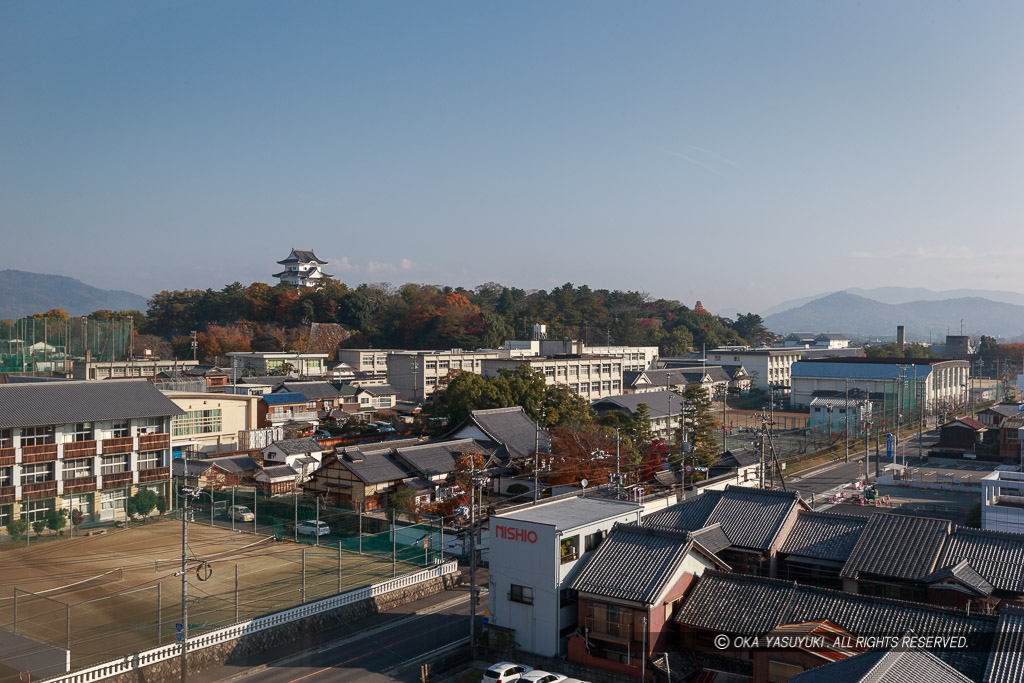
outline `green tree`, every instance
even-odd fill
[[[502,407],[521,406],[530,418],[534,420],[540,419],[545,397],[546,381],[543,372],[535,371],[528,365],[524,363],[517,366],[513,369],[504,368],[498,369],[498,376],[494,381],[494,392],[495,407]]]
[[[459,372],[454,374],[444,391],[437,392],[429,410],[435,417],[447,417],[451,425],[459,424],[467,418],[473,410],[497,407],[492,405],[494,390],[489,380],[471,372]]]
[[[141,489],[130,499],[134,510],[134,513],[143,517],[147,516],[157,507],[158,497],[156,493],[148,489]]]
[[[45,517],[46,527],[55,532],[59,532],[67,525],[67,514],[65,510],[61,509],[55,509],[49,511]]]
[[[43,519],[32,522],[32,528],[35,532],[37,536],[41,535],[43,531],[47,528],[47,523],[45,519]]]
[[[651,423],[649,407],[646,403],[639,403],[630,420],[628,432],[633,446],[631,457],[632,462],[639,462],[643,457],[653,439],[653,433]]]
[[[28,522],[23,519],[18,519],[12,521],[7,524],[7,530],[12,539],[16,541],[20,539],[21,535],[25,534],[28,529]]]
[[[720,426],[712,411],[712,404],[707,392],[700,384],[689,384],[684,392],[684,425],[686,432],[687,440],[692,447],[691,454],[696,457],[697,463],[704,466],[711,465],[719,455],[719,446],[716,440],[716,433]]]
[[[551,427],[577,426],[584,425],[592,421],[593,413],[587,401],[581,396],[564,385],[556,384],[545,388],[543,405],[545,425]]]

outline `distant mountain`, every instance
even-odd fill
[[[974,297],[1000,302],[1024,306],[1024,294],[1016,292],[993,290],[963,289],[936,291],[924,288],[892,287],[866,288],[850,288],[842,291],[886,304],[901,304],[922,301],[936,301]],[[799,307],[835,292],[830,292],[785,301],[763,310],[760,314],[763,318]]]
[[[15,270],[0,270],[0,319],[12,319],[44,312],[60,307],[73,316],[87,315],[97,310],[136,310],[145,311],[147,307],[147,298],[128,291],[98,289],[73,278],[64,276],[34,273]]]
[[[905,325],[908,339],[943,339],[948,332],[959,333],[961,318],[965,324],[965,333],[990,335],[995,337],[1012,338],[1024,334],[1024,306],[976,297],[964,297],[934,301],[921,300],[898,304],[888,304],[846,292],[835,292],[786,311],[766,316],[763,321],[767,328],[781,334],[797,331],[816,332],[830,330],[852,335],[894,337],[897,325]]]

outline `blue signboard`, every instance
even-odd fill
[[[891,459],[893,455],[893,435],[890,433],[886,435],[886,457]]]

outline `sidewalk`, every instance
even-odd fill
[[[266,668],[279,662],[284,662],[305,652],[318,650],[337,641],[359,636],[373,630],[389,626],[411,616],[430,611],[446,604],[469,598],[469,583],[454,590],[446,591],[409,603],[388,612],[384,612],[294,641],[271,651],[264,651],[241,657],[231,663],[196,674],[188,675],[189,682],[208,683],[229,681],[243,676],[255,668]]]

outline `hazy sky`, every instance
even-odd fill
[[[208,2],[2,0],[0,12],[0,267],[69,275],[101,287],[139,292],[268,280],[291,247],[311,249],[332,263],[326,270],[347,282],[419,282],[471,286],[490,281],[543,290],[567,282],[599,288],[637,289],[690,304],[700,298],[709,309],[759,310],[785,299],[854,286],[972,287],[1019,290],[1024,252],[1024,2],[1002,2],[797,2],[399,1]]]

